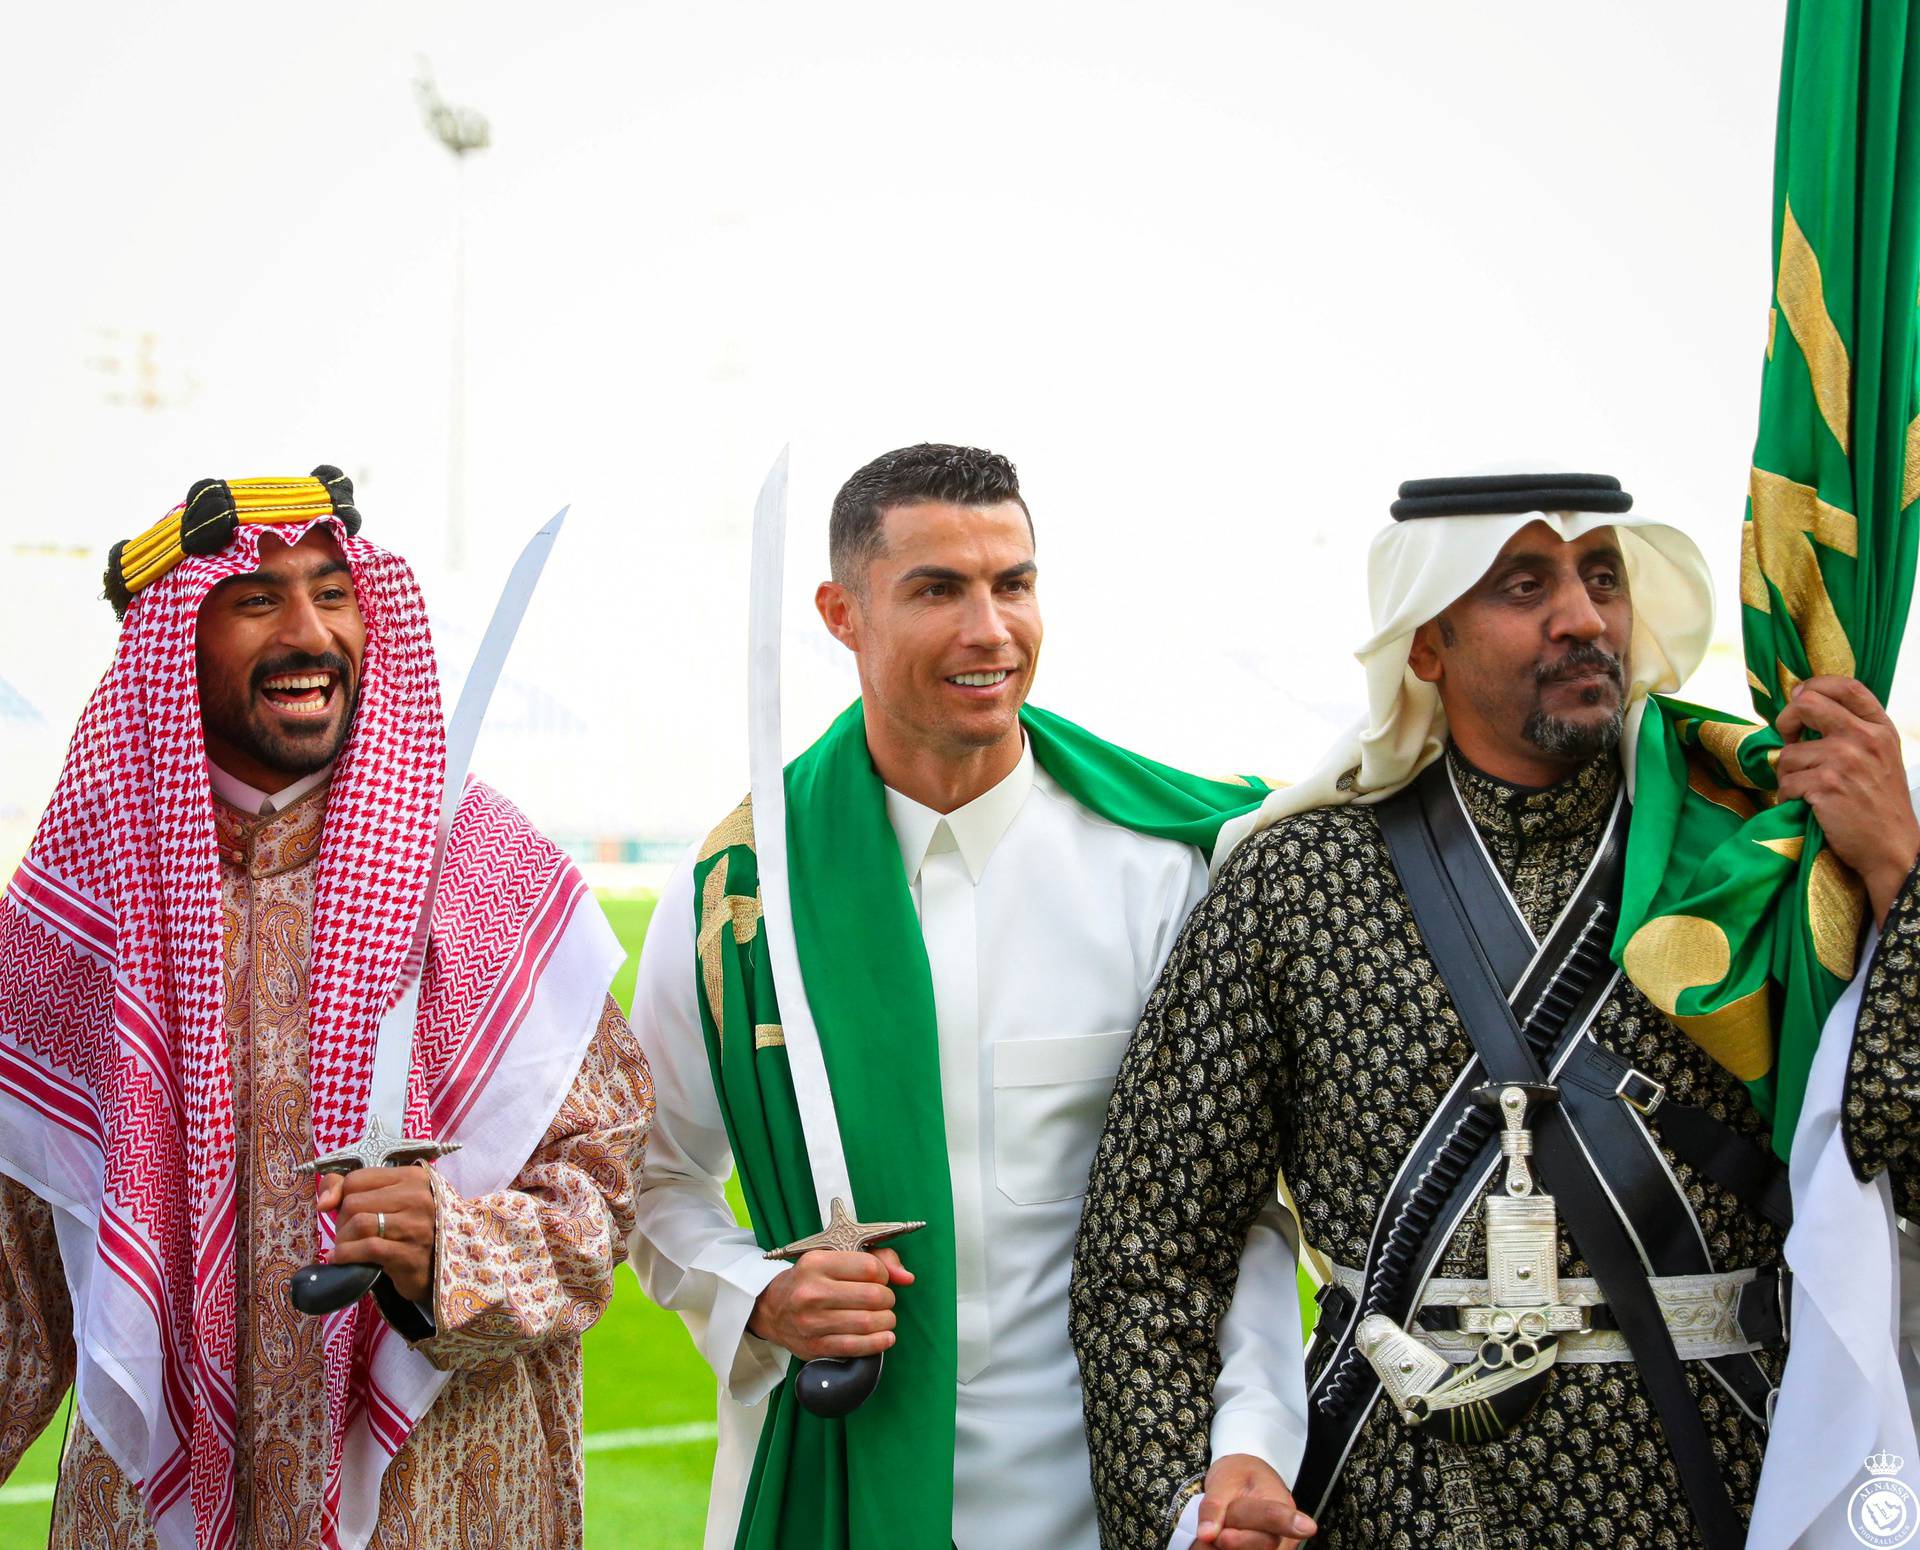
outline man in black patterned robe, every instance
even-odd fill
[[[1168,960],[1117,1081],[1087,1194],[1071,1298],[1104,1547],[1143,1550],[1190,1542],[1262,1550],[1298,1542],[1382,1550],[1739,1544],[1750,1514],[1785,1347],[1781,1180],[1767,1176],[1766,1125],[1742,1085],[1608,966],[1596,971],[1584,1028],[1567,1033],[1565,1085],[1591,1064],[1619,1078],[1672,1197],[1663,1209],[1691,1240],[1671,1250],[1703,1275],[1660,1277],[1662,1248],[1650,1244],[1658,1302],[1678,1358],[1664,1418],[1593,1280],[1563,1216],[1557,1225],[1560,1296],[1587,1304],[1585,1331],[1564,1336],[1532,1410],[1497,1439],[1470,1446],[1414,1427],[1354,1340],[1409,1158],[1426,1156],[1477,1055],[1386,846],[1379,803],[1428,769],[1445,779],[1530,936],[1545,942],[1608,840],[1641,696],[1676,689],[1700,660],[1711,624],[1711,595],[1697,550],[1677,531],[1631,517],[1617,482],[1591,475],[1409,483],[1371,559],[1376,635],[1359,654],[1370,675],[1370,723],[1301,786],[1277,793],[1219,871]],[[1894,1166],[1897,1188],[1920,1196],[1920,905],[1908,880],[1919,845],[1890,723],[1861,685],[1821,680],[1802,698],[1822,737],[1782,756],[1782,791],[1813,801],[1837,853],[1860,871],[1889,929],[1868,976],[1847,1112],[1856,1167]],[[1208,1456],[1218,1329],[1246,1229],[1279,1179],[1295,1211],[1306,1257],[1327,1277],[1309,1370],[1306,1460]],[[1457,1359],[1461,1304],[1485,1299],[1489,1266],[1480,1198],[1500,1187],[1490,1163],[1432,1213],[1406,1327]],[[1661,1131],[1666,1116],[1701,1116],[1737,1168],[1696,1168]],[[1668,1443],[1674,1389],[1696,1414],[1691,1491]]]

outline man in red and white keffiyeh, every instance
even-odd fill
[[[453,828],[436,902],[408,1092],[407,1131],[463,1143],[434,1168],[365,1171],[315,1184],[296,1167],[358,1137],[365,1118],[375,1027],[395,992],[426,881],[446,752],[437,676],[422,598],[405,562],[361,539],[348,481],[328,467],[308,479],[204,481],[151,532],[114,549],[107,589],[124,617],[115,661],[84,712],[53,798],[0,910],[0,1480],[73,1389],[78,1400],[52,1510],[57,1547],[578,1546],[581,1542],[580,1336],[604,1308],[632,1217],[631,1184],[653,1108],[645,1062],[606,991],[622,954],[574,866],[499,795],[470,782]],[[294,1312],[286,1288],[297,1267],[326,1255],[380,1262],[413,1316],[389,1324],[370,1298],[324,1321]]]

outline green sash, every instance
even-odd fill
[[[1641,728],[1623,918],[1615,950],[1629,977],[1741,1080],[1773,1124],[1774,1149],[1787,1157],[1824,1020],[1852,976],[1866,899],[1855,877],[1832,856],[1804,802],[1778,802],[1774,769],[1781,741],[1771,727],[1798,682],[1821,673],[1858,678],[1884,702],[1907,621],[1920,527],[1920,27],[1917,0],[1790,0],[1781,82],[1773,207],[1775,306],[1769,323],[1758,429],[1742,541],[1741,616],[1755,721],[1740,721],[1676,701],[1652,700]]]
[[[929,1226],[897,1244],[916,1280],[897,1299],[898,1338],[875,1396],[843,1421],[817,1418],[794,1402],[792,1372],[770,1400],[736,1541],[737,1550],[923,1550],[950,1545],[957,1357],[954,1235],[933,997],[927,957],[878,775],[869,757],[858,701],[785,772],[794,929],[802,971],[842,1125],[842,1140],[859,1210],[867,1220],[924,1219]],[[750,804],[744,803],[707,839],[694,872],[699,1001],[712,1074],[757,1240],[769,1249],[821,1228],[762,930]],[[1139,832],[1195,845],[1206,855],[1225,820],[1257,804],[1266,787],[1199,778],[1118,749],[1058,716],[1029,707],[1021,716],[1037,761],[1061,787],[1095,814]]]

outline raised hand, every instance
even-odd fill
[[[1777,765],[1780,796],[1808,801],[1834,854],[1861,877],[1880,923],[1920,854],[1920,822],[1916,821],[1903,767],[1899,734],[1876,697],[1858,680],[1824,675],[1801,683],[1775,724],[1785,743]]]

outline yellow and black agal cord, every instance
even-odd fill
[[[212,555],[227,546],[241,524],[296,524],[331,515],[340,519],[351,536],[362,525],[350,479],[335,466],[319,465],[305,478],[270,477],[235,480],[202,479],[191,486],[184,503],[138,537],[116,543],[109,552],[104,579],[105,595],[121,617],[139,593],[167,574],[188,555]]]

